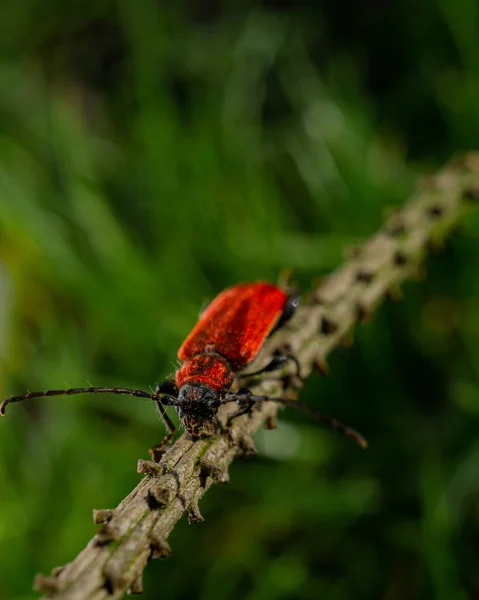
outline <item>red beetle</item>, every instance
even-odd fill
[[[120,388],[91,387],[30,393],[5,399],[0,406],[0,414],[4,415],[6,404],[36,397],[88,393],[104,393],[127,394],[154,400],[168,430],[168,434],[160,445],[151,449],[152,456],[157,456],[175,432],[175,427],[166,413],[165,407],[174,405],[186,430],[195,438],[211,435],[218,431],[217,412],[222,403],[237,402],[240,408],[228,421],[249,411],[254,402],[272,401],[297,408],[328,423],[334,428],[353,438],[363,447],[367,444],[360,434],[334,419],[298,403],[287,399],[252,395],[248,390],[244,389],[235,394],[229,394],[237,373],[243,375],[243,371],[258,355],[267,338],[292,317],[299,304],[299,295],[295,293],[288,294],[273,284],[262,282],[255,282],[236,285],[221,292],[202,313],[198,322],[177,352],[182,365],[175,373],[175,380],[168,380],[159,385],[153,395],[143,391]],[[289,360],[295,361],[299,376],[299,365],[295,357],[289,354],[277,354],[263,369],[246,375],[255,375],[277,369]]]
[[[178,407],[178,413],[187,430],[194,435],[213,433],[212,428],[218,407],[231,389],[236,373],[240,372],[257,357],[267,337],[292,317],[299,303],[299,296],[295,294],[289,295],[276,286],[268,283],[258,282],[236,285],[221,292],[203,312],[198,322],[178,351],[178,357],[183,363],[175,375],[175,384],[167,382],[160,387],[159,392],[167,391],[176,398],[173,404]],[[294,359],[291,355],[275,356],[269,364],[254,375],[276,369],[287,360]]]

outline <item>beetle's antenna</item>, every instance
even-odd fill
[[[157,394],[152,394],[139,390],[123,388],[93,387],[87,387],[83,388],[73,388],[61,390],[49,390],[41,392],[28,392],[19,396],[13,396],[4,400],[0,405],[0,415],[4,416],[7,404],[21,402],[28,399],[35,398],[53,396],[68,395],[88,393],[106,393],[128,395],[154,400],[158,398]]]
[[[366,439],[358,432],[335,418],[314,409],[307,405],[294,400],[291,400],[281,397],[257,396],[244,393],[246,394],[234,394],[225,397],[222,403],[238,402],[239,404],[243,403],[247,405],[249,403],[272,402],[294,408],[309,415],[312,418],[319,420],[328,425],[334,430],[352,439],[363,449],[367,448],[368,444]]]

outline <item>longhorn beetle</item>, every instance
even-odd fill
[[[352,438],[363,448],[368,444],[359,433],[333,418],[296,401],[278,397],[256,396],[246,389],[240,389],[238,393],[230,393],[235,378],[238,374],[251,376],[276,370],[290,360],[296,363],[298,377],[300,369],[297,359],[290,354],[278,354],[263,368],[255,372],[243,374],[243,369],[256,358],[267,338],[290,319],[299,305],[300,299],[297,293],[288,293],[275,285],[263,282],[253,282],[236,285],[221,292],[209,305],[200,316],[199,320],[178,351],[178,357],[182,363],[173,380],[168,380],[159,385],[153,394],[144,391],[121,388],[91,387],[28,393],[6,399],[0,404],[0,414],[4,415],[7,404],[38,397],[87,393],[102,393],[125,394],[153,400],[168,430],[162,443],[149,450],[153,458],[160,456],[163,449],[171,440],[176,430],[164,407],[174,406],[186,430],[194,438],[206,437],[218,431],[217,412],[221,405],[233,402],[238,403],[238,410],[229,417],[228,424],[235,418],[249,412],[254,404],[268,401],[296,408],[328,424],[336,430]]]

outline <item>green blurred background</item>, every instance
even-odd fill
[[[87,384],[149,388],[173,371],[178,348],[205,302],[228,284],[260,278],[275,281],[281,268],[290,266],[301,289],[340,264],[347,246],[364,240],[380,226],[386,206],[403,204],[420,173],[433,171],[453,153],[479,145],[479,6],[475,0],[366,0],[324,1],[317,4],[177,1],[172,7],[154,0],[78,2],[2,0],[0,12],[0,394]],[[282,413],[279,430],[257,434],[258,459],[233,464],[229,486],[215,486],[200,504],[207,523],[193,527],[182,521],[169,538],[175,554],[167,562],[153,561],[145,572],[145,599],[418,599],[459,600],[479,597],[479,218],[476,214],[443,253],[430,259],[425,282],[406,284],[404,301],[383,306],[369,325],[358,328],[354,346],[333,353],[330,378],[312,377],[300,398],[357,427],[371,442],[367,453],[291,411]],[[91,508],[113,508],[139,480],[135,461],[164,435],[153,405],[133,398],[75,396],[14,406],[0,425],[0,598],[30,599],[32,576],[72,559],[94,533]]]

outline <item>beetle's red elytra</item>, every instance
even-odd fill
[[[177,429],[166,413],[166,407],[174,406],[186,430],[194,438],[213,435],[218,432],[217,411],[222,404],[236,402],[240,409],[229,417],[229,423],[235,418],[249,412],[254,404],[269,401],[294,407],[327,423],[335,429],[356,440],[359,445],[366,447],[366,442],[360,434],[332,418],[297,402],[283,398],[256,396],[245,388],[234,394],[229,393],[236,378],[257,357],[267,338],[291,318],[299,305],[300,297],[296,292],[289,293],[277,286],[266,282],[254,282],[235,285],[221,292],[206,308],[178,351],[178,357],[182,363],[173,380],[167,380],[157,387],[154,394],[122,388],[91,387],[28,393],[6,399],[0,406],[0,414],[4,415],[7,404],[38,397],[87,393],[103,393],[126,394],[154,400],[168,430],[163,442],[149,451],[157,460]],[[246,375],[254,375],[277,370],[290,360],[296,364],[298,377],[300,373],[299,363],[293,355],[277,353],[263,369]]]
[[[290,297],[285,291],[269,283],[258,282],[237,285],[223,291],[206,307],[199,320],[178,351],[178,358],[182,361],[189,361],[195,356],[203,354],[209,348],[228,359],[229,364],[236,370],[243,368],[255,359],[266,339],[280,318]],[[293,304],[289,310],[292,315],[299,302],[295,294]],[[181,369],[177,374],[177,384],[181,385]]]

